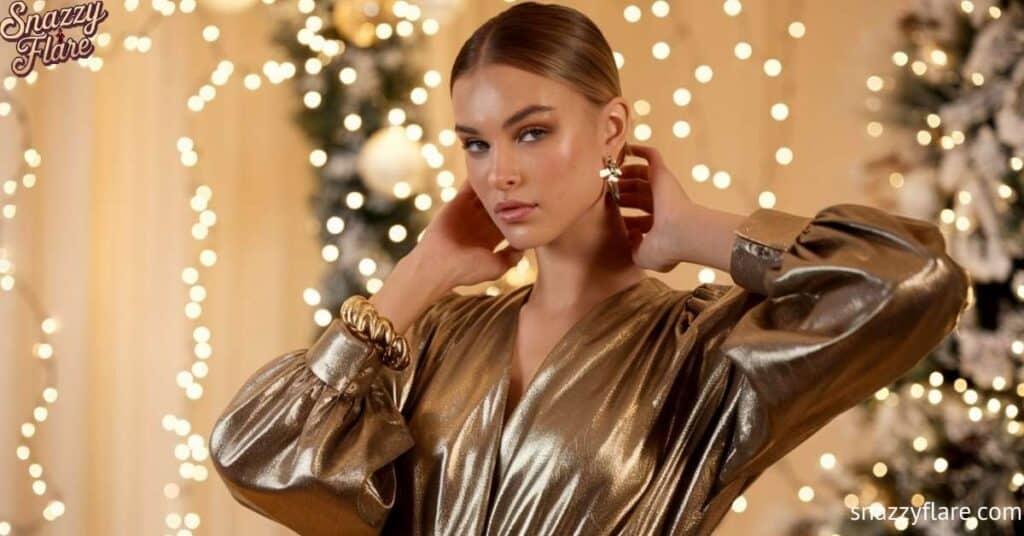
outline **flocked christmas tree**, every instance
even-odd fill
[[[424,5],[388,0],[337,0],[333,2],[300,1],[283,16],[275,40],[287,50],[293,64],[301,66],[293,84],[303,104],[294,116],[314,148],[309,157],[319,181],[309,201],[319,223],[323,259],[329,264],[316,295],[305,298],[317,308],[316,323],[323,326],[336,316],[341,303],[352,294],[368,295],[374,286],[379,286],[396,262],[413,248],[438,200],[454,196],[451,172],[434,172],[437,181],[427,181],[431,171],[443,161],[434,145],[422,142],[426,134],[420,115],[430,87],[439,86],[440,73],[421,71],[413,54],[457,7],[457,2],[433,0]]]
[[[868,79],[869,135],[884,136],[891,150],[867,166],[877,180],[878,203],[911,216],[934,221],[944,230],[951,255],[969,271],[973,279],[972,304],[963,314],[955,331],[930,355],[904,377],[865,403],[871,434],[864,436],[869,455],[849,465],[840,464],[822,471],[823,482],[808,516],[791,525],[790,534],[874,535],[879,534],[1024,534],[1021,522],[1008,519],[937,519],[951,507],[969,507],[969,513],[990,517],[1015,515],[1011,509],[994,510],[990,508],[1020,507],[1024,472],[1024,417],[1021,406],[1024,395],[1024,207],[1022,199],[1024,160],[1024,5],[1019,1],[919,0],[898,20],[900,44],[891,56],[892,68]],[[915,521],[908,510],[890,510],[886,507],[919,507],[932,510]],[[852,508],[872,508],[878,519],[854,518]]]

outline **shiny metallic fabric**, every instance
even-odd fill
[[[400,535],[627,535],[710,534],[734,501],[764,470],[836,416],[906,372],[952,331],[966,303],[970,279],[946,254],[943,237],[935,225],[855,204],[831,205],[810,219],[771,209],[757,209],[737,228],[730,267],[735,286],[708,283],[683,292],[651,277],[607,297],[576,323],[549,353],[507,422],[503,422],[518,311],[533,287],[528,285],[499,296],[450,294],[430,307],[407,332],[413,362],[402,372],[384,369],[371,348],[334,321],[311,347],[281,354],[248,378],[215,425],[209,442],[215,468],[238,502],[305,535],[391,534]]]

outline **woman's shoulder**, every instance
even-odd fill
[[[514,294],[521,291],[522,286],[503,293],[494,293],[451,290],[445,295],[433,303],[427,311],[432,316],[453,320],[475,318],[485,315],[503,305],[507,304]]]
[[[658,280],[651,286],[654,291],[649,298],[650,307],[654,310],[654,320],[676,326],[680,331],[688,331],[689,327],[698,324],[704,326],[703,331],[711,331],[715,327],[727,327],[729,318],[735,318],[735,313],[748,307],[751,297],[750,293],[738,285],[719,283],[703,283],[689,289],[679,289]]]
[[[478,307],[485,296],[479,294],[458,292],[451,290],[432,304],[428,309],[428,313],[435,316],[456,317],[463,316]]]
[[[687,300],[687,307],[692,310],[698,313],[726,298],[728,295],[738,295],[743,292],[743,288],[734,285],[715,283],[704,283],[688,291]]]
[[[677,289],[658,279],[651,278],[654,282],[652,286],[655,292],[656,301],[681,306],[696,312],[701,312],[709,306],[726,297],[729,293],[741,290],[735,285],[716,283],[703,283],[691,289]]]

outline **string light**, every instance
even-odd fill
[[[45,311],[31,285],[16,276],[16,266],[9,256],[9,248],[3,245],[6,227],[17,215],[15,197],[20,187],[29,190],[36,185],[36,170],[43,162],[39,151],[32,146],[28,117],[24,109],[10,92],[17,85],[13,79],[7,79],[0,97],[0,117],[9,117],[12,113],[23,135],[22,158],[11,177],[3,181],[0,205],[0,293],[16,295],[28,308],[39,327],[38,341],[32,345],[32,355],[42,370],[43,386],[36,399],[30,417],[21,424],[15,454],[24,464],[31,481],[30,487],[34,495],[45,498],[45,505],[37,515],[25,520],[13,521],[0,516],[0,536],[11,534],[27,534],[43,530],[45,525],[62,517],[67,510],[62,496],[39,459],[36,446],[42,436],[42,426],[49,419],[52,406],[58,399],[56,358],[52,338],[59,328],[59,322]],[[28,76],[34,81],[35,71]]]
[[[183,268],[180,279],[187,289],[188,300],[182,310],[192,324],[189,340],[191,358],[185,367],[177,372],[174,379],[175,383],[182,391],[188,405],[194,405],[204,394],[204,381],[210,372],[209,363],[213,355],[212,332],[203,320],[204,306],[208,293],[202,276],[217,263],[218,256],[215,248],[211,244],[211,231],[215,228],[218,218],[211,205],[213,190],[209,184],[193,177],[189,206],[196,218],[189,231],[195,243],[193,263]],[[201,518],[198,512],[190,511],[188,505],[173,506],[175,502],[190,498],[194,486],[206,481],[210,476],[208,439],[194,427],[188,416],[167,413],[161,420],[162,428],[176,436],[177,442],[172,452],[177,464],[176,481],[168,482],[163,487],[163,496],[172,502],[164,518],[165,526],[179,535],[188,536],[200,526]],[[221,59],[211,71],[209,77],[185,103],[186,109],[194,113],[202,112],[217,96],[217,88],[228,84],[235,75],[236,67],[233,61]],[[246,66],[239,70],[246,73],[242,80],[243,86],[252,92],[264,86],[262,75],[271,84],[279,84],[295,75],[295,67],[289,62],[266,61],[261,70]],[[175,145],[182,165],[190,174],[194,174],[201,161],[195,140],[186,134],[178,138]],[[211,44],[216,55],[225,57],[219,43],[220,32],[215,26],[209,25],[202,30],[202,38]],[[319,155],[315,152],[310,155],[311,163],[318,163]]]
[[[782,38],[783,45],[780,57],[767,57],[762,60],[763,74],[770,79],[782,79],[778,98],[771,99],[765,104],[769,111],[767,116],[778,125],[775,129],[778,133],[779,145],[773,150],[774,162],[781,167],[790,165],[795,157],[789,139],[792,131],[789,124],[790,110],[787,103],[792,97],[794,84],[791,76],[783,76],[783,66],[793,61],[792,41],[804,38],[808,29],[801,19],[802,2],[794,0],[790,4],[790,18]],[[703,85],[714,83],[714,67],[700,60],[703,56],[699,42],[692,38],[692,34],[685,19],[672,19],[673,27],[677,43],[658,41],[652,45],[651,53],[656,61],[667,60],[674,45],[684,47],[695,61],[693,76],[696,83]],[[709,154],[704,136],[694,136],[694,132],[707,132],[707,122],[700,102],[694,102],[692,91],[686,87],[673,88],[672,100],[675,105],[692,111],[690,120],[677,120],[672,125],[672,134],[679,139],[694,139],[697,155]],[[734,54],[738,60],[745,61],[753,58],[754,48],[747,37],[751,34],[741,0],[726,0],[722,5],[724,14],[737,20],[741,35],[733,49]],[[746,196],[755,198],[759,207],[773,208],[778,201],[771,187],[774,177],[774,167],[766,167],[761,172],[762,183],[757,185],[745,180],[738,183]],[[716,188],[726,190],[733,184],[732,177],[727,169],[712,170],[708,164],[702,162],[693,165],[691,176],[696,183],[710,182]],[[638,6],[632,4],[623,9],[623,17],[627,23],[634,24],[641,20],[643,13]],[[642,142],[654,136],[650,126],[641,122],[634,127],[634,136]],[[660,18],[670,15],[668,6],[656,1],[650,11]],[[702,270],[697,276],[701,283],[715,280]],[[616,64],[621,69],[625,62],[623,55],[615,50]],[[645,113],[638,113],[639,118],[650,114],[650,105],[645,101]],[[768,92],[762,91],[762,96],[768,99]],[[766,125],[760,131],[770,130]]]
[[[213,354],[211,329],[202,322],[203,304],[208,294],[201,276],[216,263],[217,257],[215,249],[207,244],[217,220],[217,213],[211,208],[212,188],[206,184],[194,184],[189,206],[197,218],[191,227],[191,235],[195,242],[195,262],[181,271],[181,280],[186,286],[189,298],[183,310],[186,317],[192,321],[190,340],[192,358],[186,368],[179,370],[175,377],[176,384],[189,402],[198,401],[204,393],[203,381],[209,374],[209,361]],[[188,417],[166,414],[162,419],[162,428],[178,437],[178,441],[172,452],[178,464],[178,481],[165,484],[163,490],[164,497],[171,501],[188,496],[192,486],[205,481],[210,474],[206,463],[209,457],[206,437],[196,431]],[[181,513],[175,510],[165,514],[165,523],[168,529],[188,532],[196,529],[200,523],[200,515],[195,512]],[[194,139],[182,135],[175,144],[182,164],[186,169],[194,169],[200,162]],[[222,61],[214,75],[219,86],[226,82],[232,70],[229,63]]]
[[[782,76],[784,64],[792,61],[793,54],[789,41],[803,38],[806,34],[806,25],[800,20],[801,2],[795,1],[790,3],[790,21],[786,28],[782,54],[779,58],[769,57],[764,59],[762,64],[764,75],[769,78],[782,78],[786,81],[780,86],[780,98],[774,99],[767,105],[771,119],[780,124],[778,128],[780,144],[774,151],[777,164],[781,166],[789,165],[794,160],[794,153],[788,142],[791,130],[787,123],[791,112],[786,102],[792,98],[792,77]],[[714,71],[710,65],[699,62],[701,51],[697,43],[689,38],[690,34],[683,21],[677,21],[679,40],[687,41],[684,46],[698,59],[699,66],[694,71],[696,80],[701,83],[712,83]],[[756,187],[756,197],[759,207],[773,208],[777,200],[770,187],[773,175],[770,167],[761,172],[764,182]],[[742,34],[750,34],[742,2],[735,0],[727,0],[722,7],[727,16],[736,18]],[[753,55],[753,45],[741,35],[734,48],[734,53],[738,60],[749,60]],[[673,101],[679,106],[689,106],[699,113],[700,105],[691,105],[691,92],[685,88],[677,88],[673,95]],[[693,177],[696,182],[704,182],[712,176],[706,164],[698,164],[694,169]],[[711,183],[718,187],[730,184],[728,171],[718,175],[719,180]],[[684,130],[686,136],[680,136],[678,130],[683,126],[675,124],[672,131],[680,138],[692,135],[690,125],[687,121]],[[749,181],[739,181],[740,187],[747,190],[747,195],[753,195]],[[704,128],[703,122],[698,118],[698,128]],[[768,92],[761,92],[766,97]],[[701,138],[697,137],[698,144]]]
[[[15,453],[28,464],[30,475],[33,479],[32,488],[36,495],[48,495],[52,497],[43,509],[41,519],[52,522],[64,515],[66,507],[58,492],[43,476],[43,467],[33,458],[32,439],[38,435],[38,427],[49,415],[49,405],[57,400],[52,344],[46,339],[56,328],[56,320],[47,317],[40,323],[45,337],[34,348],[34,353],[46,366],[46,386],[42,392],[41,401],[33,411],[34,422],[25,422],[21,428],[23,440]],[[114,58],[121,52],[147,53],[152,47],[151,34],[159,23],[178,9],[174,3],[166,0],[157,0],[152,3],[153,11],[143,24],[140,31],[127,32],[117,39],[107,32],[99,32],[95,38],[96,51],[89,57],[76,60],[77,66],[99,73],[107,60]],[[13,105],[9,95],[20,82],[14,76],[4,78],[3,88],[6,95],[0,105],[0,116],[6,117],[13,110],[18,113],[19,122],[26,128],[27,121],[21,108]],[[0,521],[0,536],[34,531],[40,526],[37,519],[22,527],[7,521]],[[0,264],[4,271],[0,278],[0,287],[7,292],[15,287],[13,265],[5,256]],[[202,101],[190,99],[189,105],[200,110],[203,102],[211,101],[216,92],[213,86],[204,86],[196,97]],[[36,149],[29,147],[22,152],[25,163],[30,169],[41,165],[41,157]],[[5,199],[0,210],[0,221],[14,219],[17,205]],[[36,174],[20,169],[22,186],[27,189],[35,184]],[[3,191],[6,196],[12,197],[18,186],[16,181],[11,179],[4,182]],[[208,42],[216,42],[218,35],[216,28],[208,26],[202,34]],[[179,4],[181,13],[191,13],[195,7],[194,0],[182,0]],[[26,85],[31,86],[38,80],[39,71],[34,71],[22,79]],[[182,162],[187,168],[194,164],[193,153],[183,152]],[[138,8],[138,0],[126,0],[125,9],[130,12]],[[23,281],[17,286],[23,295],[31,291]],[[223,72],[214,76],[214,84],[223,84]],[[34,4],[34,11],[44,10],[45,3],[40,1]],[[48,71],[57,68],[57,63],[42,67]],[[36,303],[34,309],[39,317],[41,310]],[[205,218],[209,222],[209,214]]]

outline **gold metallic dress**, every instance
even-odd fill
[[[550,351],[506,423],[504,417],[519,307],[527,300],[532,284],[498,296],[449,294],[431,306],[406,332],[413,362],[401,373],[380,366],[375,351],[334,320],[311,347],[281,354],[249,377],[213,427],[209,445],[216,470],[239,503],[304,535],[709,535],[735,500],[766,468],[842,412],[898,378],[950,334],[966,304],[970,279],[946,254],[944,238],[934,224],[856,204],[828,206],[812,218],[761,208],[747,217],[736,232],[730,263],[734,285],[703,284],[691,290],[675,290],[652,276],[607,297],[580,319]]]

